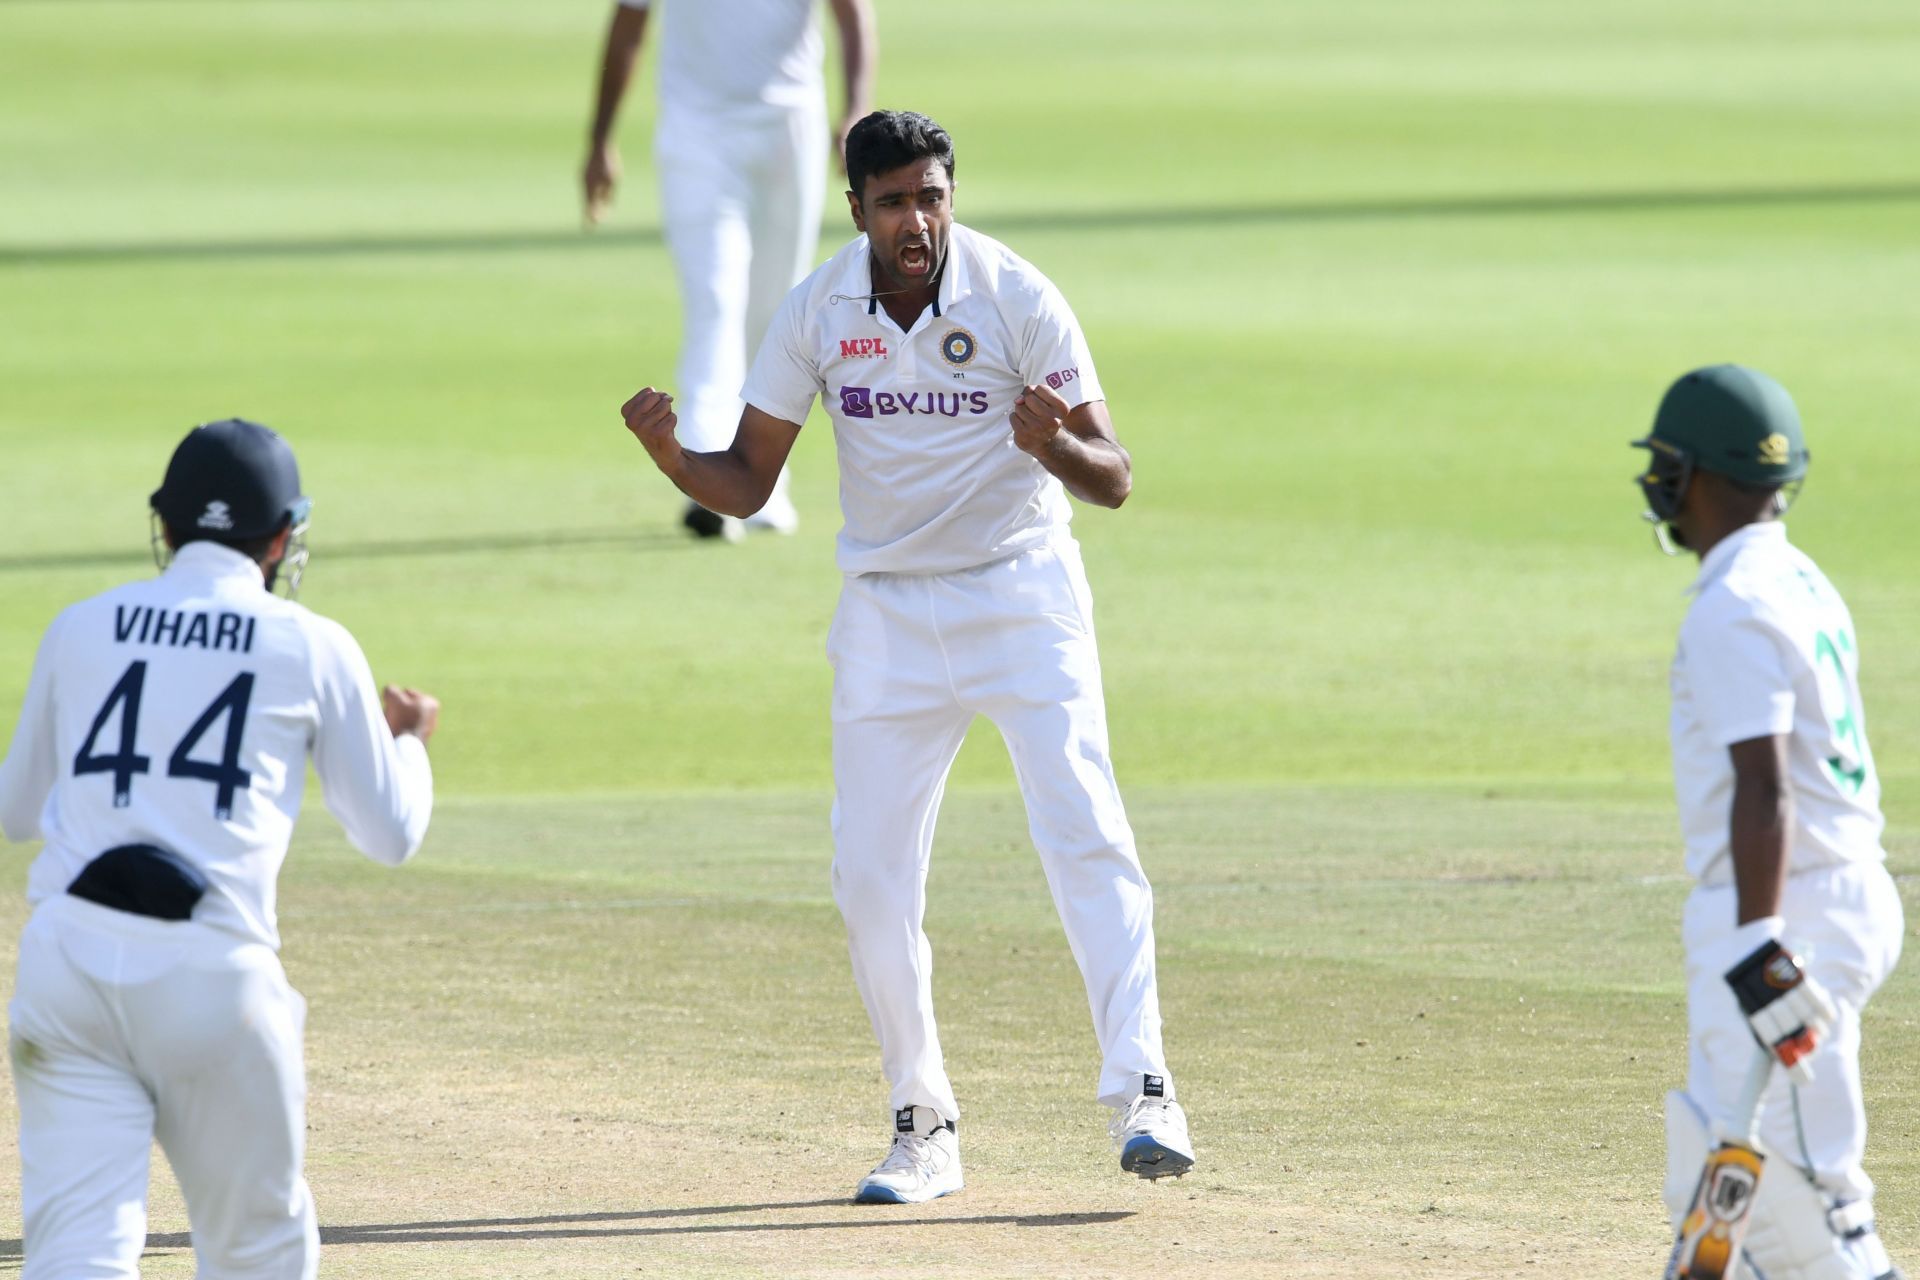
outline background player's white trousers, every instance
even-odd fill
[[[960,1112],[942,1060],[932,1005],[930,945],[922,927],[930,852],[946,775],[976,714],[995,722],[1008,746],[1027,808],[1030,832],[1086,987],[1102,1060],[1100,1099],[1118,1105],[1140,1092],[1142,1074],[1166,1075],[1156,986],[1151,894],[1114,781],[1089,594],[1076,542],[1062,529],[1050,544],[997,564],[945,575],[874,574],[847,578],[828,642],[833,665],[834,895],[846,922],[855,977],[880,1045],[894,1109],[921,1104],[955,1120]]]
[[[1794,1088],[1777,1069],[1762,1100],[1760,1138],[1771,1154],[1807,1169],[1836,1202],[1870,1199],[1874,1186],[1862,1167],[1867,1135],[1859,1068],[1860,1012],[1900,958],[1905,922],[1896,886],[1880,863],[1856,863],[1789,876],[1782,893],[1786,943],[1800,954],[1810,974],[1832,994],[1841,1014],[1836,1029],[1811,1059],[1814,1081]],[[1687,1093],[1716,1124],[1726,1122],[1753,1057],[1754,1039],[1723,974],[1742,958],[1727,946],[1737,924],[1734,887],[1701,885],[1690,894],[1684,914],[1690,1043]]]
[[[309,1280],[318,1272],[318,1235],[312,1200],[301,1174],[304,1140],[303,1004],[270,948],[191,922],[158,922],[61,895],[39,904],[24,930],[10,1015],[13,1074],[19,1103],[25,1280],[116,1280],[136,1276],[145,1238],[149,1151],[157,1136],[185,1195],[200,1280]]]
[[[724,117],[665,107],[657,130],[656,145],[665,234],[678,277],[684,324],[677,371],[677,435],[684,448],[702,453],[726,449],[734,439],[743,405],[739,396],[751,360],[781,301],[811,268],[818,242],[827,163],[827,126],[823,99],[802,107],[765,107]],[[788,480],[784,469],[769,507],[785,503]]]

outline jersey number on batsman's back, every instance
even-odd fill
[[[203,780],[215,784],[215,816],[222,820],[230,819],[235,793],[251,786],[251,773],[239,767],[241,745],[255,678],[252,672],[240,672],[208,705],[175,746],[168,760],[167,776]],[[129,807],[133,777],[150,773],[151,759],[137,752],[138,722],[148,663],[143,659],[132,662],[107,696],[73,762],[75,777],[96,773],[112,774],[114,784],[113,805],[117,808]],[[192,752],[223,715],[227,718],[221,760],[217,765],[193,758]],[[95,754],[97,743],[117,707],[120,711],[117,752],[110,755]]]

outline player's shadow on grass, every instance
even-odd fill
[[[676,532],[630,528],[557,530],[367,541],[319,542],[314,545],[315,561],[326,563],[373,559],[479,554],[566,548],[599,548],[653,551],[693,545],[693,539]],[[146,549],[115,549],[107,550],[33,553],[0,557],[0,573],[13,572],[152,565],[152,554]]]
[[[1497,193],[1276,202],[1266,204],[1144,207],[1080,210],[1066,216],[1050,211],[985,212],[977,228],[992,234],[1016,231],[1135,229],[1463,217],[1571,215],[1660,210],[1920,202],[1920,181],[1790,186]],[[657,228],[603,230],[588,236],[575,228],[502,231],[435,232],[237,239],[213,241],[140,241],[0,246],[0,266],[51,266],[104,263],[407,254],[571,251],[659,245],[663,237]]]
[[[886,1207],[862,1207],[858,1216],[830,1220],[697,1222],[654,1225],[655,1220],[697,1218],[830,1208],[853,1209],[849,1200],[838,1198],[793,1202],[673,1208],[528,1217],[454,1220],[321,1227],[322,1246],[453,1243],[628,1238],[662,1235],[826,1231],[869,1228],[913,1228],[951,1226],[1006,1226],[1052,1228],[1110,1224],[1135,1216],[1131,1210],[1076,1213],[906,1216]],[[190,1248],[190,1237],[184,1233],[149,1234],[147,1250]],[[0,1262],[21,1260],[21,1240],[0,1240]]]

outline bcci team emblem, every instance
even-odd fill
[[[1758,447],[1759,460],[1764,466],[1786,466],[1790,459],[1790,444],[1787,437],[1780,433],[1773,433],[1761,440]]]
[[[957,327],[948,331],[941,340],[941,354],[948,363],[955,366],[964,366],[974,358],[977,350],[977,343],[974,335],[964,328]]]
[[[199,528],[220,531],[229,531],[234,528],[229,505],[221,500],[213,500],[208,503],[204,512],[196,522]]]

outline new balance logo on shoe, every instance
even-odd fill
[[[1144,1075],[1143,1091],[1144,1095],[1150,1097],[1165,1097],[1164,1078],[1157,1075]]]

